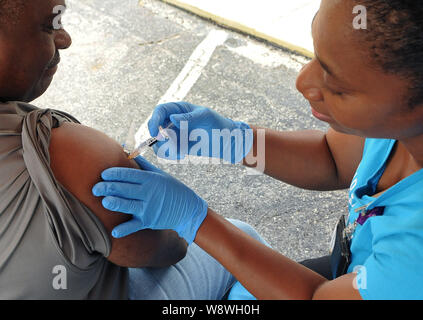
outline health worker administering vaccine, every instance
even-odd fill
[[[231,151],[230,163],[250,164],[245,160],[252,155],[265,159],[264,173],[296,187],[321,191],[349,189],[350,193],[339,213],[340,219],[334,231],[331,255],[303,263],[290,260],[266,244],[246,234],[209,207],[206,201],[185,185],[139,156],[136,160],[142,170],[111,167],[102,173],[103,181],[94,186],[93,193],[104,198],[103,205],[110,210],[131,214],[131,220],[114,228],[113,237],[122,237],[142,229],[173,229],[190,244],[195,243],[227,269],[239,281],[233,292],[240,288],[256,299],[423,299],[423,274],[420,269],[423,255],[423,7],[416,0],[351,0],[345,1],[323,0],[312,24],[315,56],[301,71],[296,82],[297,88],[310,103],[310,114],[329,125],[327,132],[313,130],[281,132],[228,119],[209,108],[183,102],[170,103],[157,106],[149,123],[151,137],[159,135],[159,127],[165,128],[172,124],[178,146],[176,158],[181,159],[190,154],[190,148],[196,148],[195,154],[206,157],[223,157]],[[243,144],[227,143],[214,148],[213,130],[226,130],[239,132]],[[182,126],[190,133],[199,129],[209,132],[209,148],[197,148],[194,142],[183,141]],[[366,28],[358,28],[354,22],[357,5],[366,12]],[[265,154],[260,154],[259,130],[264,130]],[[154,149],[159,157],[166,157],[161,150],[167,140],[156,143]]]

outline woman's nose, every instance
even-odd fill
[[[314,69],[314,61],[311,62],[304,66],[301,70],[297,78],[296,83],[296,87],[299,92],[302,93],[305,98],[310,101],[317,102],[323,100],[323,96],[321,90],[321,81],[319,78],[318,70]]]
[[[68,32],[63,29],[60,29],[56,34],[55,40],[56,48],[60,50],[66,49],[70,47],[72,43],[72,41],[71,37]]]

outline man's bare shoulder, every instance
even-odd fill
[[[56,178],[65,188],[90,209],[100,220],[108,232],[112,243],[112,251],[108,259],[117,264],[127,266],[167,265],[178,261],[185,253],[185,246],[173,232],[145,230],[141,231],[122,239],[115,239],[110,236],[114,227],[130,219],[130,215],[108,211],[101,204],[102,199],[92,194],[92,189],[95,184],[101,181],[101,172],[110,167],[124,167],[140,169],[134,160],[129,160],[120,144],[100,131],[76,123],[65,123],[58,128],[53,129],[49,148],[50,154],[50,166]],[[181,249],[175,251],[176,256],[171,254],[167,256],[167,246]],[[162,262],[163,255],[165,258]]]
[[[74,123],[65,123],[58,128],[52,130],[49,149],[50,155],[50,166],[57,180],[69,191],[98,216],[105,226],[110,232],[115,224],[128,219],[126,215],[108,212],[101,204],[101,199],[93,196],[91,191],[93,186],[101,180],[101,172],[110,167],[124,167],[139,168],[134,161],[128,160],[126,155],[121,146],[114,140],[98,130]]]
[[[101,171],[111,166],[111,165],[124,167],[139,168],[134,160],[127,160],[127,156],[123,149],[116,141],[105,134],[95,129],[82,125],[74,123],[64,123],[59,128],[53,129],[50,144],[50,154],[53,170],[57,169],[59,173],[65,173],[69,171],[60,169],[64,167],[79,171],[82,170],[90,177],[96,176],[100,178]]]
[[[116,141],[99,131],[79,124],[71,123],[64,123],[60,128],[53,129],[49,148],[50,154],[50,165],[56,178],[70,191],[81,201],[91,209],[101,209],[103,208],[96,197],[92,196],[91,189],[94,184],[101,180],[101,172],[106,169],[112,167],[120,167],[139,168],[135,162],[127,159],[126,154],[123,149]]]

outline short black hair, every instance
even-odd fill
[[[367,27],[364,38],[370,49],[370,57],[385,73],[396,74],[410,82],[408,102],[410,107],[414,107],[423,103],[423,6],[421,2],[417,0],[352,0],[358,5],[363,5],[367,10]]]

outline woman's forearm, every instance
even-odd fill
[[[242,231],[210,209],[206,218],[198,231],[195,242],[224,266],[230,272],[258,299],[311,299],[317,288],[327,280],[311,270],[285,257],[276,251],[266,246]]]
[[[300,188],[312,190],[332,190],[339,189],[339,182],[337,176],[337,169],[326,140],[325,132],[312,130],[292,132],[283,132],[251,126],[254,133],[254,142],[252,150],[245,158],[243,164],[249,167],[255,168],[264,167],[264,173],[277,179]]]

